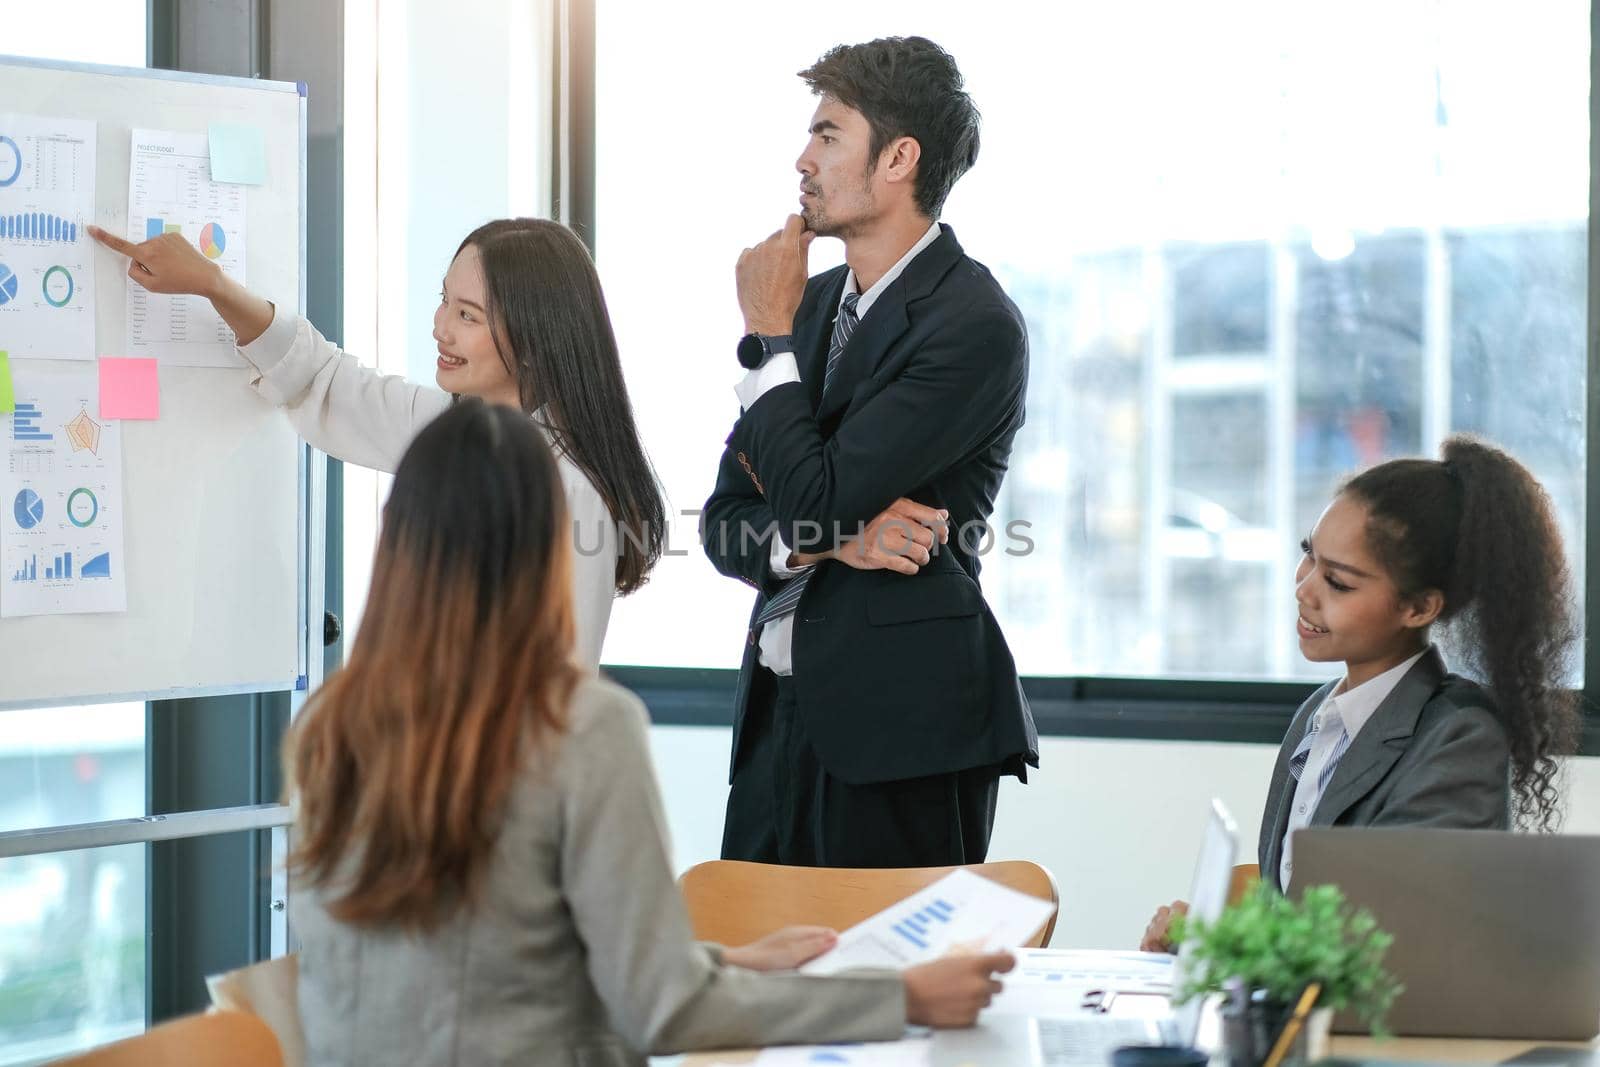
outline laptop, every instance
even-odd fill
[[[1017,969],[1003,979],[1007,988],[972,1029],[937,1031],[934,1037],[932,1063],[938,1067],[983,1067],[987,1065],[1033,1065],[1037,1067],[1104,1067],[1112,1049],[1125,1045],[1193,1045],[1199,1032],[1204,997],[1174,1009],[1163,998],[1146,1018],[1104,1014],[1081,1006],[1082,996],[1092,988],[1105,992],[1151,990],[1169,993],[1184,982],[1184,948],[1176,957],[1120,952],[1019,950]],[[1212,801],[1189,897],[1190,914],[1213,922],[1226,906],[1237,849],[1237,827],[1220,800]],[[1051,971],[1049,960],[1063,961]],[[1051,974],[1063,975],[1063,981],[1052,981]]]
[[[1300,829],[1293,839],[1295,869],[1290,889],[1328,883],[1339,885],[1351,905],[1367,908],[1394,940],[1384,960],[1404,988],[1387,1017],[1389,1027],[1398,1035],[1587,1041],[1600,1031],[1600,837],[1413,828]],[[1335,1018],[1336,1031],[1365,1030],[1352,1014]]]

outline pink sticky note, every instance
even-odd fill
[[[159,419],[159,388],[157,360],[153,358],[118,358],[102,357],[99,361],[100,401],[100,418],[105,419]]]

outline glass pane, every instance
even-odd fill
[[[145,845],[133,845],[0,860],[0,1031],[0,1065],[41,1063],[142,1031],[145,1017]]]
[[[142,1031],[145,1017],[145,845],[128,846],[0,860],[0,1065],[41,1063]],[[0,832],[140,816],[145,813],[145,707],[140,703],[0,712]],[[141,67],[146,64],[147,4],[118,0],[61,0],[48,4],[10,5],[4,15],[3,52],[53,60]]]
[[[0,711],[0,832],[143,816],[146,812],[145,769],[145,705],[141,703]]]
[[[983,114],[982,152],[943,212],[969,254],[992,269],[1026,316],[1031,341],[1028,413],[992,523],[1027,523],[1031,551],[987,555],[982,580],[1024,673],[1317,677],[1295,647],[1293,577],[1298,541],[1344,477],[1386,457],[1434,452],[1442,436],[1461,429],[1487,434],[1526,461],[1554,495],[1575,570],[1582,570],[1589,61],[1588,5],[1578,0],[1532,5],[1510,21],[1497,8],[1413,0],[1339,7],[1238,0],[1199,6],[1147,0],[1111,5],[1000,3],[992,18],[973,19],[967,3],[820,0],[805,18],[729,0],[687,5],[597,5],[597,251],[644,435],[676,508],[697,508],[711,488],[722,442],[737,415],[733,345],[742,331],[731,279],[738,252],[773,231],[795,204],[797,158],[814,101],[793,74],[837,42],[923,33],[953,53]],[[616,607],[606,657],[616,663],[734,666],[742,650],[750,590],[715,573],[699,551],[689,519],[649,587]],[[719,50],[716,64],[683,64],[674,57],[705,51],[704,26],[735,25],[761,48]],[[688,136],[684,102],[716,100],[720,136]],[[813,273],[841,261],[838,241],[812,247]],[[668,165],[673,181],[641,180],[640,159]],[[671,82],[672,94],[640,95],[646,76]]]
[[[3,48],[5,54],[64,61],[142,67],[146,65],[148,4],[126,0],[55,0],[48,4],[11,4],[6,9]]]

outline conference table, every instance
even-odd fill
[[[1600,1055],[1600,1041],[1584,1043],[1530,1040],[1491,1040],[1440,1038],[1394,1038],[1380,1042],[1367,1037],[1333,1035],[1330,1052],[1334,1057],[1351,1060],[1377,1060],[1436,1063],[1501,1063],[1539,1047],[1558,1046],[1573,1049],[1573,1063],[1581,1062],[1586,1054]],[[657,1067],[703,1067],[753,1063],[761,1050],[748,1050],[701,1053],[680,1057],[658,1057],[651,1061]]]

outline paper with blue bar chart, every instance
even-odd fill
[[[1049,920],[1055,909],[1054,904],[1014,890],[960,868],[926,888],[844,932],[833,949],[800,967],[801,973],[826,975],[859,968],[900,969],[953,954],[972,953],[1014,948],[1025,943]]]
[[[120,423],[98,419],[98,377],[92,363],[69,376],[29,374],[26,362],[12,362],[16,404],[15,413],[0,417],[0,444],[6,452],[0,474],[0,617],[126,611],[127,594],[122,512],[123,479]]]
[[[84,228],[93,219],[96,169],[96,127],[93,121],[0,113],[0,343],[13,359],[40,358],[93,360],[96,355],[91,241]]]
[[[138,242],[167,233],[179,234],[241,284],[246,283],[246,186],[211,181],[209,140],[206,134],[137,129],[132,130],[129,181],[129,240]],[[125,356],[154,357],[164,364],[186,366],[245,367],[235,348],[234,335],[207,300],[198,296],[153,294],[131,281],[127,285],[127,335]]]

